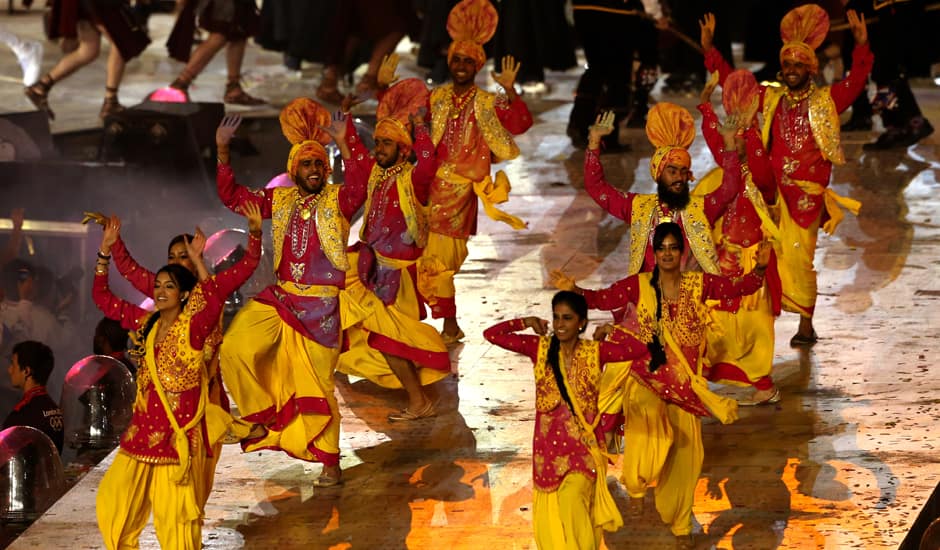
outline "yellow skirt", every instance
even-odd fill
[[[347,272],[346,287],[341,293],[340,310],[351,308],[366,312],[366,318],[345,330],[349,348],[340,355],[337,368],[340,372],[368,379],[382,387],[394,389],[402,388],[401,383],[390,368],[382,352],[370,345],[369,339],[372,335],[383,342],[383,352],[414,362],[421,385],[427,385],[445,378],[450,372],[449,351],[435,328],[419,320],[420,306],[410,272],[402,268],[399,289],[394,304],[387,306],[359,281],[356,269],[356,254],[350,254],[351,269]]]
[[[338,461],[340,421],[339,409],[334,394],[333,374],[339,350],[323,346],[299,333],[283,322],[275,308],[252,300],[237,314],[227,332],[221,348],[221,369],[225,383],[233,397],[243,421],[262,424],[269,430],[264,437],[242,446],[245,451],[266,449],[281,450],[296,458],[333,464]]]
[[[602,538],[602,529],[594,526],[593,509],[595,481],[579,473],[571,473],[566,476],[557,490],[552,492],[544,492],[537,489],[533,489],[533,523],[537,548],[541,550],[595,550],[599,548]]]
[[[205,504],[211,491],[215,464],[219,457],[208,458],[202,452],[192,457],[187,484],[179,484],[172,480],[178,464],[158,465],[144,463],[118,451],[112,464],[100,482],[96,499],[96,516],[105,547],[109,550],[137,549],[139,536],[146,525],[152,510],[154,519],[154,528],[161,547],[182,550],[198,550],[202,548],[201,529]],[[192,502],[196,500],[189,508],[181,503]]]
[[[705,360],[709,364],[727,363],[737,368],[746,380],[708,376],[711,381],[732,385],[747,386],[771,374],[773,364],[774,342],[774,318],[768,297],[764,295],[766,287],[758,292],[760,299],[755,310],[742,307],[736,312],[712,310],[711,315],[714,324],[710,324],[706,331],[707,346]]]

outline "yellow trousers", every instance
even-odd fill
[[[433,318],[456,317],[454,276],[459,272],[468,255],[467,240],[450,237],[432,231],[429,233],[427,245],[418,264],[419,279],[418,284],[419,289],[431,307]]]
[[[599,548],[602,538],[602,529],[594,526],[593,515],[594,488],[595,482],[580,473],[571,473],[566,476],[557,490],[552,492],[544,492],[537,489],[533,489],[533,523],[537,548],[541,550],[595,550]]]
[[[266,436],[246,447],[246,451],[270,448],[282,450],[295,458],[311,461],[323,461],[309,447],[336,458],[339,452],[340,416],[335,396],[333,375],[340,349],[327,348],[302,335],[282,321],[275,308],[252,300],[248,302],[236,316],[226,333],[221,349],[221,367],[224,380],[238,408],[239,416],[250,419],[262,416],[269,418],[265,423],[268,428]]]
[[[201,535],[204,507],[212,487],[214,468],[218,458],[208,458],[201,453],[192,458],[187,486],[172,481],[178,465],[154,465],[139,461],[119,451],[99,486],[96,501],[96,515],[105,546],[108,550],[127,550],[139,548],[139,536],[146,525],[152,510],[156,535],[162,548],[177,550],[199,550],[202,546]],[[184,500],[180,492],[194,490],[199,512],[190,517],[180,509],[179,502]]]
[[[624,391],[624,407],[625,421],[624,452],[621,479],[629,495],[634,498],[644,498],[648,487],[655,484],[655,502],[662,521],[668,525],[675,536],[690,535],[692,528],[692,509],[695,488],[700,474],[704,455],[700,419],[676,405],[667,403],[631,376]]]
[[[817,275],[813,265],[820,221],[818,217],[809,227],[803,228],[791,217],[786,203],[779,206],[779,225],[781,240],[773,244],[778,257],[778,271],[781,279],[782,291],[782,308],[787,311],[798,313],[804,317],[812,317],[817,297]],[[777,202],[783,202],[780,197]]]

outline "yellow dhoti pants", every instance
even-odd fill
[[[264,424],[268,429],[266,436],[245,447],[246,451],[270,448],[284,451],[293,457],[332,465],[338,461],[340,424],[339,409],[335,398],[333,374],[340,349],[328,348],[302,335],[282,321],[276,309],[253,300],[248,302],[236,316],[227,332],[221,348],[221,366],[223,377],[243,419]]]
[[[598,385],[598,414],[605,415],[618,415],[622,413],[624,400],[624,388],[630,376],[632,361],[627,362],[607,363],[604,367],[601,379]]]
[[[571,473],[566,476],[557,490],[552,492],[544,492],[537,489],[533,489],[533,523],[537,548],[541,550],[595,550],[600,547],[602,536],[602,529],[594,526],[593,502],[595,482],[580,473]]]
[[[205,503],[211,491],[215,464],[218,459],[199,455],[191,457],[188,485],[179,485],[172,479],[179,466],[175,464],[161,465],[148,464],[133,458],[119,451],[99,486],[96,501],[96,515],[105,546],[108,550],[123,550],[138,549],[139,536],[146,525],[152,509],[157,538],[162,548],[177,550],[198,550],[202,548],[201,531]],[[180,492],[194,490],[199,512],[191,517],[180,509],[180,502],[185,500]]]
[[[676,405],[667,403],[631,376],[624,391],[624,407],[625,421],[624,452],[621,479],[629,495],[634,498],[644,498],[648,487],[655,484],[655,502],[662,521],[668,525],[675,536],[690,535],[692,528],[692,509],[695,488],[700,474],[704,453],[701,434],[701,422],[699,418]]]
[[[430,306],[434,318],[456,317],[454,276],[459,272],[468,255],[467,240],[451,237],[433,232],[429,233],[427,245],[419,262],[419,276],[418,287]]]
[[[400,269],[401,279],[395,302],[387,306],[358,279],[354,254],[349,254],[351,269],[347,272],[346,287],[341,295],[341,308],[349,307],[349,302],[353,302],[358,310],[367,314],[362,321],[346,329],[349,346],[339,357],[337,368],[340,372],[365,378],[385,388],[396,389],[402,388],[402,384],[392,370],[382,352],[369,345],[369,335],[374,333],[401,345],[396,350],[385,352],[415,363],[419,380],[422,385],[427,385],[443,379],[450,373],[448,351],[440,335],[434,327],[420,321],[420,306],[411,275],[407,269]],[[443,368],[425,368],[432,360]]]
[[[709,375],[709,379],[715,382],[744,386],[752,385],[772,373],[775,336],[774,331],[774,319],[766,286],[755,294],[742,300],[740,308],[735,312],[712,310],[710,314],[714,324],[710,324],[706,330],[707,343],[705,360],[710,366],[725,362],[736,368],[738,376],[730,377]]]
[[[798,313],[804,317],[812,317],[817,295],[817,275],[814,269],[814,259],[820,221],[819,217],[807,228],[802,227],[791,217],[787,204],[780,204],[779,209],[779,225],[781,240],[773,244],[778,257],[778,267],[782,288],[782,308],[787,311]]]

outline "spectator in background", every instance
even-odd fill
[[[447,17],[453,7],[457,4],[457,0],[415,0],[414,2],[418,17],[421,21],[421,30],[419,40],[419,52],[417,58],[417,65],[430,70],[426,77],[427,83],[433,86],[445,83],[450,77],[448,65],[447,52],[451,39],[446,27]]]
[[[53,313],[41,301],[43,285],[47,283],[41,275],[39,270],[31,264],[23,260],[16,259],[8,263],[4,272],[5,278],[13,277],[15,284],[16,301],[5,299],[0,306],[0,321],[11,334],[14,341],[25,340],[36,340],[44,342],[51,342],[57,340],[59,333],[59,325]]]
[[[97,355],[102,355],[109,356],[118,360],[128,368],[132,375],[136,375],[137,366],[130,360],[127,354],[128,331],[121,326],[120,322],[104,317],[96,326],[93,343],[93,353]]]
[[[14,407],[3,423],[3,429],[15,426],[27,426],[35,428],[46,434],[53,442],[60,453],[63,445],[63,417],[60,408],[48,394],[45,385],[54,367],[54,357],[51,349],[43,343],[28,340],[19,342],[14,346],[8,371],[11,382],[15,388],[23,390],[22,398]]]

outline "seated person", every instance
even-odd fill
[[[3,423],[3,429],[15,426],[27,426],[35,428],[46,434],[53,442],[60,453],[63,445],[63,418],[61,410],[46,391],[45,385],[53,369],[54,361],[52,350],[46,345],[36,341],[22,341],[13,346],[11,361],[8,370],[12,385],[24,392],[21,400],[14,407]]]

